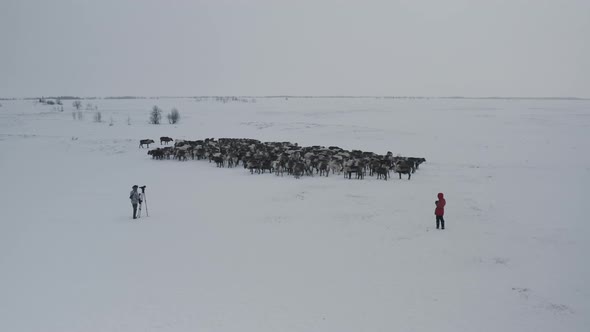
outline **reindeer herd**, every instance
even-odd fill
[[[160,147],[148,151],[148,155],[157,160],[170,160],[186,161],[190,159],[205,160],[216,163],[217,167],[235,167],[242,166],[253,174],[273,173],[282,176],[286,174],[299,178],[305,176],[337,174],[349,179],[362,179],[367,175],[386,180],[390,177],[392,172],[398,173],[400,180],[403,174],[408,174],[408,181],[422,163],[427,161],[423,158],[395,156],[390,152],[384,155],[356,150],[349,151],[335,146],[326,147],[322,146],[301,147],[297,143],[285,142],[263,142],[252,139],[220,138],[207,138],[203,140],[190,141],[186,140],[176,140],[173,146]],[[160,137],[160,145],[174,141],[169,137]],[[147,145],[155,143],[150,139],[140,140],[140,147]]]

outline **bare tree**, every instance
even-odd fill
[[[149,123],[152,124],[160,124],[161,119],[161,115],[162,111],[158,106],[154,105],[151,112],[150,113]]]
[[[82,105],[81,101],[77,100],[76,100],[72,103],[73,107],[74,107],[78,110],[80,110],[80,109]]]
[[[168,120],[170,124],[175,124],[180,120],[180,116],[179,111],[175,108],[173,108],[169,114],[167,116]]]
[[[102,123],[102,117],[101,112],[96,112],[94,115],[94,122],[100,123],[101,121]]]

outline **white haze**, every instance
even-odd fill
[[[0,4],[0,97],[55,95],[103,96],[108,95],[415,95],[442,96],[566,96],[589,97],[590,75],[590,1],[563,1],[292,1],[31,1],[3,0]]]

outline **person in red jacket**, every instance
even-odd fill
[[[446,204],[443,193],[438,193],[438,199],[435,203],[436,207],[435,211],[436,221],[436,227],[438,230],[440,225],[444,231],[445,228],[443,215],[444,217],[444,208]]]

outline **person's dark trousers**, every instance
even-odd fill
[[[445,229],[444,223],[444,219],[443,216],[436,216],[436,228],[439,229],[439,225],[442,226],[442,229]]]
[[[133,208],[133,219],[136,219],[137,207],[139,205],[135,204],[132,204]],[[444,226],[443,227],[444,229]]]

